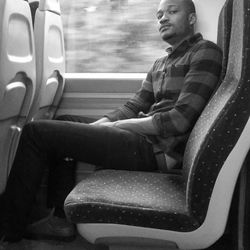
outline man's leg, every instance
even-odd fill
[[[48,164],[48,159],[52,156],[59,158],[69,157],[81,161],[103,166],[105,168],[149,171],[157,169],[151,145],[147,143],[143,137],[124,130],[99,126],[87,125],[79,123],[75,123],[59,121],[35,121],[25,126],[23,130],[15,159],[7,184],[5,195],[5,205],[6,207],[5,220],[9,230],[17,235],[22,233],[27,223],[27,219],[29,215],[31,207],[40,184],[44,169]]]
[[[49,168],[48,182],[47,203],[49,208],[54,208],[54,215],[61,218],[65,218],[65,215],[63,207],[65,198],[73,188],[75,185],[75,179],[76,161],[73,159],[68,157],[64,158],[57,159],[55,156],[51,156]],[[62,115],[55,118],[55,120],[64,121],[76,122],[88,124],[95,121],[96,119],[88,117],[72,115]]]

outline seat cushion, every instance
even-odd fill
[[[80,182],[72,191],[65,200],[65,211],[69,219],[75,223],[106,223],[132,225],[136,226],[183,231],[189,231],[193,230],[199,226],[198,222],[189,214],[186,204],[185,191],[183,184],[183,177],[180,175],[144,172],[108,170],[101,170],[96,172]]]

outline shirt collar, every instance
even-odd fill
[[[174,47],[170,46],[166,48],[166,53],[167,51],[168,56],[174,53],[176,53],[180,52],[185,51],[190,47],[191,47],[196,43],[202,39],[203,39],[202,35],[199,33],[197,33],[192,36],[184,40],[178,45],[176,46],[178,47],[172,48]]]

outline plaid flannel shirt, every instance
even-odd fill
[[[209,41],[203,39],[202,35],[198,33],[181,43],[175,50],[167,49],[167,56],[161,58],[156,61],[148,73],[140,89],[125,105],[106,115],[112,121],[133,118],[143,116],[152,116],[154,125],[158,132],[158,136],[151,136],[145,135],[153,144],[156,153],[160,151],[173,158],[179,163],[181,163],[185,147],[186,142],[194,125],[218,84],[219,79],[222,66],[222,53],[219,47],[215,44]]]

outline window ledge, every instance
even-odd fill
[[[66,79],[143,79],[146,77],[146,73],[65,73],[65,75],[64,75]]]

